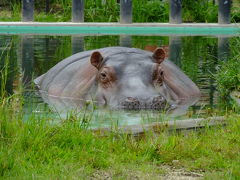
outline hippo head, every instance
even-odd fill
[[[109,106],[114,108],[133,109],[133,110],[140,109],[155,109],[159,110],[164,108],[166,104],[166,101],[163,96],[160,95],[159,91],[163,83],[164,73],[161,64],[165,58],[165,52],[162,48],[158,48],[152,53],[144,52],[133,52],[117,53],[107,57],[103,57],[101,53],[97,51],[93,52],[90,59],[91,64],[97,68],[98,72],[96,77],[97,89],[97,96],[98,100]]]

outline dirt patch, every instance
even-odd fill
[[[193,180],[202,179],[203,175],[202,173],[188,171],[184,169],[176,169],[169,166],[164,166],[163,169],[164,167],[167,173],[162,179],[167,180]]]
[[[105,170],[99,170],[94,173],[89,179],[94,180],[106,180],[119,179],[138,180],[153,180],[157,179],[170,180],[196,180],[204,178],[202,173],[195,172],[191,172],[184,169],[176,169],[170,166],[161,166],[159,167],[154,167],[157,168],[152,171],[147,172],[139,170],[123,169],[119,171],[117,170],[112,170],[114,171],[109,170],[103,171]]]

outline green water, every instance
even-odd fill
[[[201,36],[186,36],[182,37],[152,36],[105,35],[93,36],[78,36],[80,35],[68,36],[38,35],[0,35],[0,52],[1,56],[0,67],[3,68],[6,63],[6,55],[9,54],[9,69],[6,88],[9,94],[21,92],[24,98],[24,104],[25,120],[28,120],[29,116],[33,113],[45,116],[55,117],[56,123],[61,121],[70,116],[66,111],[60,111],[44,102],[35,89],[32,80],[36,77],[46,72],[57,63],[66,57],[77,52],[111,46],[126,46],[144,49],[147,45],[160,46],[165,46],[170,44],[170,52],[169,59],[182,69],[199,87],[202,94],[200,100],[195,104],[187,108],[183,113],[173,114],[164,112],[148,111],[144,111],[136,112],[105,109],[94,108],[88,108],[87,110],[75,111],[69,108],[72,114],[81,117],[86,116],[87,122],[89,119],[91,127],[102,127],[118,125],[131,125],[142,124],[164,120],[193,118],[206,116],[210,116],[212,112],[220,112],[223,110],[219,102],[218,94],[215,88],[215,82],[214,75],[221,61],[226,61],[231,55],[231,42],[235,37],[223,38],[219,39],[215,37]],[[23,92],[18,90],[23,86]]]

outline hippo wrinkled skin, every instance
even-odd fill
[[[180,105],[189,105],[189,101],[185,99],[194,98],[190,103],[191,105],[199,96],[200,92],[197,86],[176,66],[166,58],[166,52],[161,48],[157,48],[152,52],[147,51],[134,48],[120,47],[109,47],[105,48],[77,53],[61,61],[46,73],[34,80],[40,91],[44,100],[51,104],[61,103],[67,106],[74,104],[83,105],[77,100],[82,100],[81,103],[91,99],[100,105],[106,105],[112,108],[133,109],[154,109],[159,110],[164,108],[167,102],[171,104]]]

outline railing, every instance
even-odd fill
[[[218,13],[218,23],[221,24],[229,24],[231,19],[230,14],[232,0],[218,0],[218,6],[219,4]],[[173,24],[178,24],[182,23],[182,0],[169,0],[170,5],[169,22]],[[128,24],[132,23],[132,0],[120,0],[120,23],[127,24]],[[72,22],[84,22],[84,0],[72,0]],[[34,21],[34,0],[22,0],[22,21],[26,22],[27,21]],[[49,7],[46,7],[46,10],[49,9]]]

